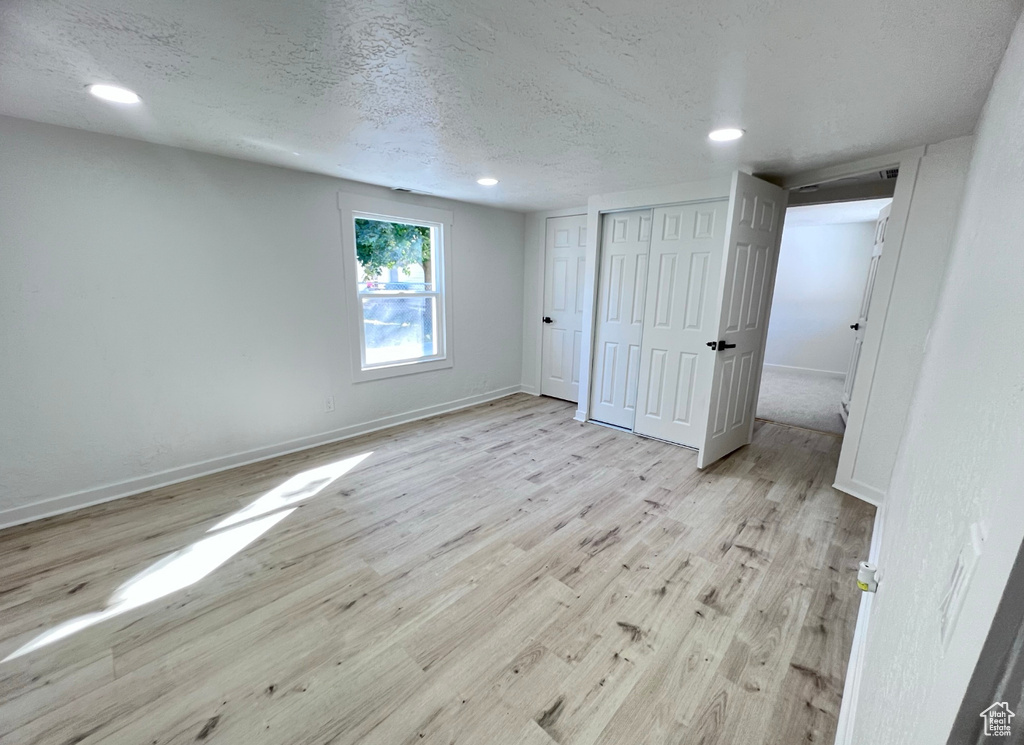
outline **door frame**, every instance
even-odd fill
[[[589,198],[587,209],[587,234],[583,305],[583,323],[580,366],[579,399],[574,420],[585,422],[589,420],[589,413],[594,360],[593,347],[596,333],[599,256],[603,215],[610,213],[688,203],[715,201],[730,198],[733,179],[731,175],[707,180],[645,189],[596,195]]]
[[[877,506],[883,504],[885,493],[872,486],[857,481],[853,476],[868,403],[870,399],[882,340],[920,164],[927,148],[923,146],[894,153],[795,174],[780,180],[782,187],[789,190],[892,167],[899,167],[886,235],[885,250],[879,262],[869,313],[872,320],[864,337],[838,467],[833,486],[843,492]]]
[[[546,262],[546,235],[547,219],[552,218],[587,215],[585,206],[555,210],[529,213],[525,216],[524,257],[523,349],[521,391],[539,397],[542,373],[543,337],[540,320],[543,315]]]

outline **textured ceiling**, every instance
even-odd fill
[[[0,5],[0,113],[522,210],[581,204],[589,194],[705,178],[743,167],[777,175],[940,140],[972,131],[1022,0],[594,0],[333,0],[4,0]],[[116,82],[138,91],[144,102],[134,109],[114,108],[83,94],[91,82]],[[749,133],[740,143],[715,146],[705,139],[709,128],[740,125]],[[484,174],[502,179],[489,191],[474,184]]]

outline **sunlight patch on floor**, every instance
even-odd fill
[[[0,661],[7,662],[71,636],[80,631],[135,609],[197,583],[295,511],[296,507],[284,508],[314,497],[373,453],[369,452],[299,473],[246,506],[225,518],[206,532],[214,534],[195,542],[159,560],[118,587],[108,601],[106,608],[70,619],[42,633]]]

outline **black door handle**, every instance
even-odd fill
[[[857,331],[855,330],[859,330],[860,326],[860,324],[859,323],[855,323],[850,326],[851,329]]]
[[[715,341],[708,342],[705,344],[714,351],[719,351],[736,347],[736,344],[730,344],[723,340]]]
[[[544,323],[549,324],[554,322],[553,319],[547,316],[544,316],[542,320]]]

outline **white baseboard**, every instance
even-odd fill
[[[853,724],[856,714],[865,649],[865,641],[874,593],[863,592],[862,595],[850,653],[834,744],[839,745],[853,745]]]
[[[845,379],[846,372],[831,371],[809,368],[765,363],[762,367],[790,371],[795,371],[812,374],[825,377]]]
[[[400,424],[406,423],[488,402],[520,392],[523,386],[516,385],[481,394],[341,428],[326,432],[171,469],[147,476],[127,480],[0,511],[0,530],[9,527],[60,514],[237,467],[322,445],[349,439]]]
[[[536,396],[541,396],[540,390],[536,387],[531,385],[523,384],[520,387],[521,392],[531,395]]]
[[[871,611],[875,593],[863,592],[852,642],[834,743],[838,745],[853,745],[853,734],[866,650],[866,641]],[[876,512],[868,560],[877,563],[883,531],[883,510],[879,508]]]
[[[885,494],[878,490],[863,484],[848,482],[838,479],[834,482],[833,487],[849,495],[873,505],[879,509],[883,503],[885,498]]]

